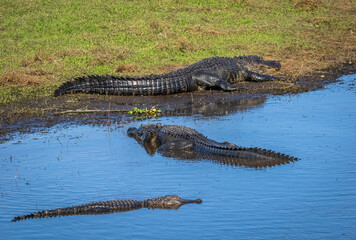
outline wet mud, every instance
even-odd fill
[[[50,127],[59,123],[93,124],[95,125],[110,124],[117,121],[130,121],[133,119],[141,119],[127,114],[133,107],[144,108],[148,108],[155,107],[162,110],[162,113],[155,117],[164,116],[198,115],[211,116],[220,116],[246,110],[255,106],[262,105],[269,95],[296,94],[319,89],[329,83],[337,81],[337,78],[345,74],[351,74],[356,72],[356,63],[350,61],[349,63],[341,64],[330,69],[324,69],[317,71],[305,76],[294,77],[290,76],[284,76],[280,73],[274,74],[284,80],[279,81],[263,82],[245,82],[236,84],[241,90],[233,92],[226,92],[214,90],[202,91],[160,96],[123,96],[88,94],[70,94],[57,97],[52,96],[34,100],[17,102],[17,103],[0,106],[3,110],[0,116],[0,143],[9,140],[16,133],[28,133],[36,131],[46,131],[46,128]],[[21,109],[21,111],[16,111],[16,109]]]

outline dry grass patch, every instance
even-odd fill
[[[131,51],[127,48],[123,47],[117,48],[112,48],[105,46],[100,46],[91,50],[90,53],[93,57],[93,58],[90,62],[91,67],[92,66],[103,65],[111,64],[116,61],[119,60],[123,60],[127,58],[130,55]]]
[[[15,86],[38,86],[45,82],[49,78],[49,74],[42,70],[38,70],[38,69],[34,70],[28,69],[18,69],[20,70],[13,71],[0,75],[0,86],[6,88],[6,87]]]
[[[83,55],[87,55],[88,54],[88,50],[77,49],[73,49],[69,48],[70,49],[66,49],[57,53],[56,52],[56,57],[57,56],[61,58],[70,57],[75,57]]]
[[[181,68],[187,67],[185,66],[187,65],[177,64],[165,64],[165,65],[157,67],[156,70],[158,74],[168,73],[169,72],[177,70]]]
[[[195,51],[196,50],[196,46],[190,42],[190,41],[185,38],[179,38],[172,43],[172,42],[161,42],[157,44],[154,48],[160,51],[164,51],[177,50],[184,53],[185,52]]]
[[[46,54],[42,52],[36,52],[36,53],[28,57],[26,57],[20,61],[20,66],[25,67],[35,66],[36,65],[46,63],[51,63],[55,61],[55,56],[52,54]]]
[[[153,33],[161,33],[170,29],[171,27],[172,26],[166,23],[161,22],[157,20],[155,20],[149,23],[149,27],[155,32]]]
[[[218,30],[210,26],[202,25],[197,25],[193,26],[190,26],[186,27],[186,30],[192,34],[196,35],[209,36],[217,36],[225,34],[228,34],[228,32],[223,30],[222,29]]]
[[[305,11],[311,11],[317,9],[321,4],[322,3],[318,0],[303,0],[301,1],[296,1],[293,5],[295,9],[299,9]]]
[[[131,73],[137,71],[138,67],[136,65],[130,64],[121,64],[123,65],[119,65],[115,68],[114,72],[119,73]]]
[[[174,44],[174,48],[178,49],[182,52],[193,51],[195,50],[195,48],[194,44],[193,44],[188,40],[184,38],[181,38],[177,40]]]

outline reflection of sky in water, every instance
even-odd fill
[[[356,235],[356,157],[356,101],[355,74],[344,84],[332,84],[325,90],[290,96],[279,96],[269,99],[260,107],[220,117],[206,117],[200,116],[159,118],[157,122],[189,126],[217,141],[226,141],[244,146],[255,146],[270,149],[299,157],[301,161],[286,165],[258,170],[220,165],[207,161],[180,161],[156,155],[151,157],[132,139],[123,134],[122,126],[98,127],[87,126],[55,127],[48,132],[21,136],[16,140],[0,145],[0,234],[10,239],[85,238],[148,238],[159,239],[222,238],[226,239],[247,238],[263,239],[268,238],[305,238],[309,239],[332,238],[349,239]],[[9,222],[14,216],[26,214],[34,211],[80,204],[93,201],[129,198],[141,200],[167,194],[177,194],[185,198],[203,198],[203,205],[187,205],[178,210],[151,210],[143,209],[131,212],[92,216],[75,216],[47,219],[36,219],[13,223]],[[123,127],[127,127],[140,123],[131,123]]]

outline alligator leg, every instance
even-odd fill
[[[167,157],[172,157],[180,159],[182,158],[186,158],[188,157],[194,159],[195,152],[194,151],[194,143],[191,141],[181,139],[183,140],[176,140],[170,141],[164,144],[157,149],[157,152],[161,154],[162,156]]]
[[[216,88],[220,89],[224,91],[234,91],[239,89],[240,88],[234,87],[229,83],[223,79],[222,79],[218,76],[214,74],[203,72],[197,72],[192,75],[192,81],[196,83],[199,86],[205,88]]]
[[[158,136],[157,137],[157,132],[149,130],[143,135],[142,140],[142,144],[148,154],[152,155],[155,153],[157,148],[161,146],[161,143]]]
[[[173,140],[175,141],[170,141],[164,144],[157,149],[157,152],[167,151],[178,150],[187,150],[192,151],[194,147],[194,145],[192,141],[186,140]]]
[[[258,82],[267,81],[280,80],[280,78],[269,75],[265,75],[254,72],[247,71],[248,75],[248,76],[246,80],[249,81],[254,81]]]
[[[267,61],[263,60],[260,64],[262,64],[267,67],[269,68],[273,68],[277,70],[280,70],[281,66],[280,62],[276,61]]]

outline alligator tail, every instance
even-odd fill
[[[284,154],[273,151],[260,148],[252,147],[250,148],[234,146],[221,146],[220,149],[213,151],[219,155],[224,155],[228,157],[224,160],[231,162],[230,165],[243,165],[247,166],[258,167],[264,167],[285,164],[299,160],[298,158],[294,157]],[[235,164],[232,162],[236,162]]]
[[[58,217],[62,216],[77,215],[81,215],[102,214],[106,214],[111,212],[120,211],[124,211],[131,210],[130,206],[129,205],[125,206],[127,208],[117,209],[111,209],[109,205],[107,207],[106,205],[100,206],[93,206],[93,204],[84,204],[86,205],[81,205],[69,207],[47,210],[36,212],[29,214],[21,216],[14,217],[11,222],[14,222],[27,219],[40,218]],[[137,208],[140,206],[135,206],[133,207]]]
[[[116,212],[123,212],[135,210],[143,207],[143,202],[135,200],[127,199],[121,200],[116,200],[93,202],[85,204],[67,207],[48,210],[41,211],[33,213],[26,215],[14,217],[11,222],[14,222],[27,219],[38,218],[43,218],[64,216],[75,215],[85,215],[106,214]]]
[[[36,212],[29,214],[21,216],[14,217],[12,220],[12,222],[14,222],[27,219],[40,218],[52,217],[64,215],[68,215],[74,212],[69,208],[65,208],[68,210],[60,209],[47,210]]]
[[[188,91],[189,86],[182,76],[152,75],[132,77],[128,76],[119,76],[121,77],[106,75],[88,75],[90,76],[79,77],[73,80],[64,83],[54,92],[54,96],[57,96],[69,93],[76,93],[80,92],[87,93],[111,94],[118,95],[151,95],[168,94]]]
[[[116,84],[119,80],[124,81],[127,79],[124,77],[120,77],[122,78],[106,75],[99,76],[97,75],[90,75],[76,78],[72,81],[64,82],[59,88],[54,91],[54,96],[57,96],[69,93],[85,92],[88,93],[110,93],[110,90],[114,90],[115,85],[124,85],[125,81],[120,84]]]
[[[294,161],[298,161],[299,159],[295,157],[284,154],[270,150],[268,150],[260,148],[252,147],[254,148],[247,148],[247,150],[245,151],[255,153],[264,157],[275,159],[278,159],[283,161],[286,163],[292,162]]]

